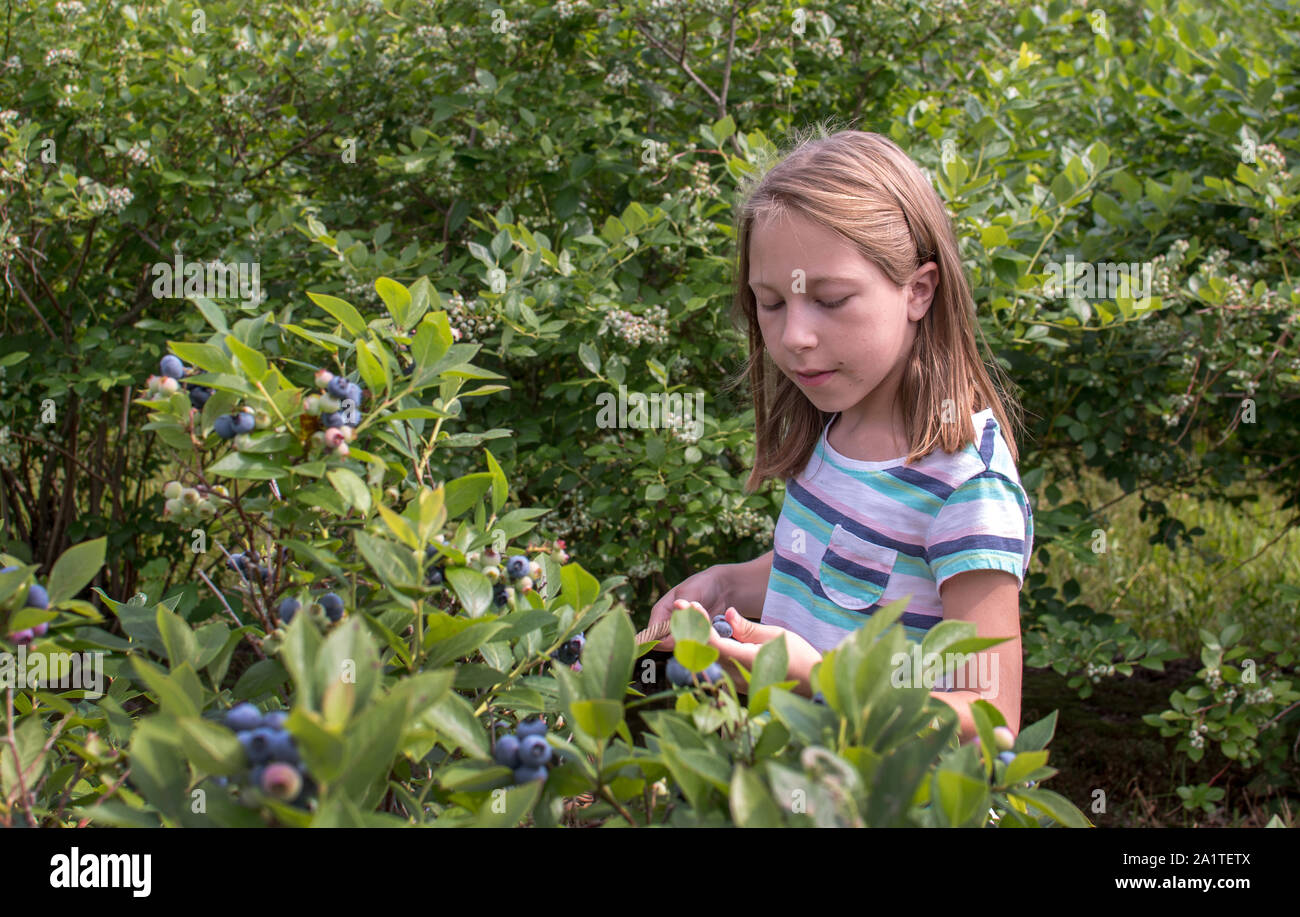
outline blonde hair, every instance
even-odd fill
[[[728,389],[748,377],[756,423],[756,454],[744,491],[751,494],[769,478],[795,477],[805,466],[832,415],[815,407],[766,355],[749,278],[749,244],[756,221],[793,211],[841,235],[899,288],[921,265],[934,261],[939,268],[931,307],[920,321],[899,392],[911,464],[938,448],[952,454],[975,440],[970,423],[943,422],[944,407],[961,419],[990,406],[1015,459],[1017,455],[1012,418],[1019,424],[1019,409],[996,362],[991,365],[996,384],[980,355],[976,340],[989,351],[975,317],[975,305],[963,270],[950,216],[928,179],[902,149],[883,135],[847,129],[828,136],[819,126],[820,137],[796,139],[793,149],[771,168],[750,179],[751,187],[742,191],[738,238],[737,288],[732,307],[732,320],[748,334],[749,358]]]

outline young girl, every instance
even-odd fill
[[[711,638],[722,657],[752,669],[757,649],[769,639],[786,639],[791,673],[807,696],[811,669],[826,652],[892,600],[911,596],[901,622],[912,642],[945,618],[973,622],[979,635],[1015,638],[987,650],[956,684],[964,689],[931,691],[957,711],[964,740],[976,734],[968,705],[982,697],[1000,709],[1014,732],[1019,730],[1021,665],[1018,601],[1032,547],[1032,514],[1018,475],[1010,412],[1015,405],[991,379],[976,344],[978,325],[950,219],[926,177],[898,145],[877,134],[849,130],[800,144],[746,194],[739,223],[739,282],[734,311],[748,329],[751,356],[746,368],[755,407],[757,450],[746,492],[777,476],[787,484],[772,551],[747,563],[714,566],[685,580],[654,605],[649,631],[664,627],[674,608],[691,605],[710,616],[725,612],[734,636]]]

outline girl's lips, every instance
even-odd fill
[[[836,370],[830,370],[824,372],[810,375],[806,375],[801,373],[796,373],[796,377],[801,384],[807,386],[816,386],[828,381]]]

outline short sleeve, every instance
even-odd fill
[[[976,570],[999,570],[1014,574],[1022,587],[1032,544],[1032,515],[1025,492],[1019,483],[993,471],[985,470],[966,481],[952,492],[935,518],[926,539],[926,559],[938,590],[948,578],[959,573]]]

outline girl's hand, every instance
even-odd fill
[[[809,678],[812,667],[822,660],[822,654],[806,640],[792,631],[775,625],[764,625],[740,615],[734,607],[728,607],[725,613],[726,619],[733,631],[732,638],[723,638],[710,626],[709,644],[719,651],[721,663],[738,685],[746,684],[738,671],[729,662],[738,662],[752,673],[758,651],[764,643],[777,639],[785,639],[788,658],[788,677],[799,680],[798,692],[806,696],[812,696]],[[712,615],[698,603],[689,604],[711,620]]]
[[[668,628],[673,610],[695,604],[709,617],[722,613],[725,608],[724,599],[727,589],[723,565],[715,565],[688,578],[664,595],[653,607],[649,623],[638,639],[640,643],[659,638],[660,642],[655,649],[661,651],[671,651],[675,645]]]

